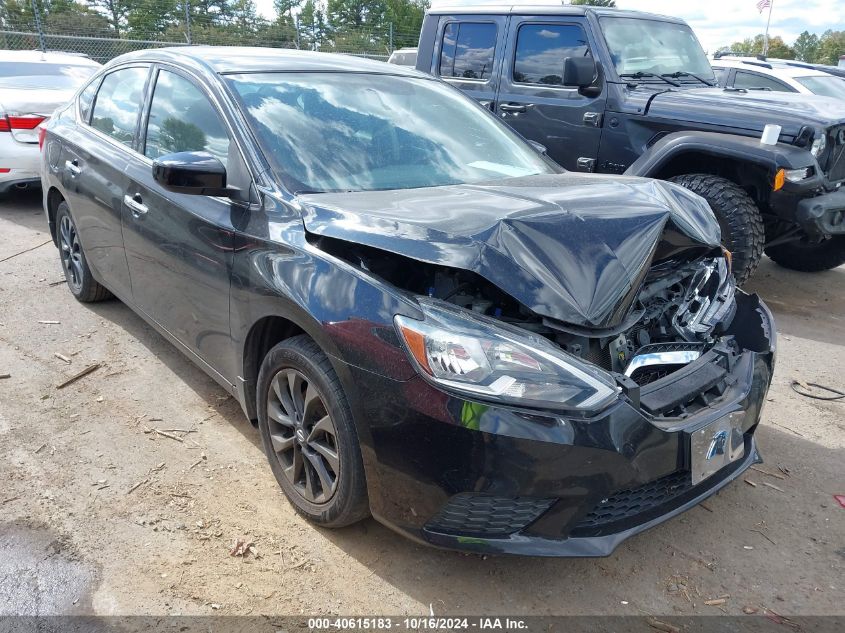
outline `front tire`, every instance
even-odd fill
[[[752,198],[739,186],[726,178],[705,174],[688,174],[674,177],[669,180],[705,198],[711,207],[721,227],[723,245],[732,253],[732,263],[733,273],[738,285],[742,285],[755,271],[762,257],[765,239],[765,230],[760,212]]]
[[[56,214],[57,240],[60,254],[61,262],[68,288],[77,300],[84,303],[98,302],[111,298],[112,294],[93,277],[79,239],[79,234],[69,210],[67,203],[63,201],[58,205]]]
[[[339,380],[328,358],[314,341],[304,334],[287,340],[273,347],[263,361],[258,378],[257,395],[258,423],[264,449],[275,477],[288,499],[297,511],[311,521],[325,527],[342,527],[361,520],[369,514],[365,477],[360,448],[349,405]]]
[[[764,251],[770,258],[782,267],[803,272],[819,272],[829,270],[845,264],[845,235],[831,236],[819,242],[811,242],[805,239],[798,241],[786,243],[768,248]]]

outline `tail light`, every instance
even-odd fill
[[[5,115],[0,120],[0,132],[10,132],[13,130],[33,130],[47,118],[39,115]]]
[[[46,135],[46,127],[42,126],[38,128],[38,142],[39,150],[42,150],[44,143]]]

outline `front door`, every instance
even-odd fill
[[[140,149],[145,159],[132,162],[127,171],[128,185],[123,200],[124,240],[135,304],[232,385],[236,374],[231,344],[229,321],[229,297],[234,238],[233,218],[243,211],[245,205],[235,200],[169,192],[159,185],[152,177],[152,160],[167,154],[183,151],[206,151],[226,164],[229,184],[235,185],[244,180],[245,166],[220,114],[207,95],[192,79],[173,70],[160,68],[155,73],[152,97],[144,119]],[[248,197],[249,184],[243,189]]]
[[[585,96],[577,88],[563,87],[562,78],[565,58],[591,56],[591,50],[587,32],[589,26],[585,21],[556,19],[552,16],[528,17],[512,16],[510,24],[495,110],[503,120],[525,137],[543,144],[551,158],[567,169],[581,171],[594,171],[600,142],[606,101],[606,89],[597,96]]]

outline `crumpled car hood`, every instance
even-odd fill
[[[369,246],[429,263],[474,271],[538,314],[581,327],[602,329],[615,327],[624,320],[634,300],[637,289],[653,261],[696,248],[702,255],[720,244],[719,226],[704,200],[673,184],[645,179],[569,173],[508,179],[491,185],[459,185],[421,189],[300,195],[305,228],[310,233]]]

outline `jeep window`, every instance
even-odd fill
[[[600,23],[618,75],[634,74],[639,72],[659,75],[688,72],[707,80],[714,81],[713,71],[701,46],[690,28],[685,24],[649,19],[610,17],[603,17]]]
[[[734,81],[734,88],[750,90],[760,90],[782,92],[797,92],[782,81],[771,78],[759,73],[737,70]]]
[[[492,71],[497,33],[497,26],[492,23],[453,22],[448,24],[444,30],[441,51],[439,74],[444,77],[452,77],[468,79],[489,79]]]
[[[239,97],[257,141],[286,187],[294,193],[387,190],[497,181],[518,176],[557,173],[557,169],[504,124],[483,111],[473,100],[446,84],[432,79],[360,73],[300,72],[231,74],[227,78]]]
[[[811,76],[807,77],[796,77],[795,79],[805,87],[815,94],[845,100],[845,79],[834,76]]]
[[[518,31],[513,74],[514,82],[554,85],[562,85],[563,60],[567,57],[580,57],[589,56],[590,52],[586,35],[579,25],[525,24],[520,27]]]

